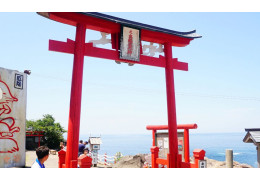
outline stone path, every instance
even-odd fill
[[[58,155],[56,152],[56,155],[54,155],[50,154],[48,160],[44,163],[46,168],[58,168]],[[34,151],[26,151],[26,167],[30,168],[32,164],[33,164],[37,156],[36,157],[36,152]]]

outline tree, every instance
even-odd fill
[[[41,139],[42,143],[52,149],[58,149],[61,141],[62,143],[64,140],[63,135],[66,131],[67,132],[60,124],[61,123],[55,123],[55,120],[53,116],[48,114],[44,115],[43,114],[43,118],[35,121],[29,120],[26,121],[26,130],[29,131],[44,131],[44,135]]]

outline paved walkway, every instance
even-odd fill
[[[58,168],[58,153],[57,151],[56,155],[54,155],[50,154],[48,159],[44,164],[46,168]],[[36,155],[36,151],[26,151],[26,167],[28,168],[32,167],[31,166],[34,162],[37,156]],[[98,163],[96,168],[111,168],[111,165],[107,165],[106,167],[103,163]],[[91,167],[94,168],[96,167]]]
[[[58,168],[58,155],[56,152],[56,155],[54,155],[50,154],[48,160],[44,163],[46,168]],[[26,167],[29,167],[29,169],[34,162],[37,156],[36,155],[36,151],[26,151]]]

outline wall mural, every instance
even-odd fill
[[[17,141],[13,138],[15,133],[20,131],[20,128],[15,126],[15,121],[13,117],[7,117],[0,120],[0,145],[5,147],[0,147],[0,153],[11,153],[19,151],[19,149]],[[17,102],[18,100],[17,98],[13,96],[7,84],[0,79],[0,117],[5,114],[10,114],[12,110],[10,107],[10,103]],[[5,161],[7,160],[6,158]]]
[[[0,118],[2,114],[9,114],[11,113],[11,109],[9,105],[9,103],[11,103],[19,100],[13,96],[10,90],[10,89],[6,83],[1,80],[1,76],[0,79]]]
[[[20,167],[24,167],[26,164],[26,152],[25,148],[26,132],[26,121],[27,87],[27,76],[25,73],[14,70],[7,69],[0,67],[0,168]]]
[[[5,118],[1,120],[0,121],[0,130],[1,128],[0,135],[0,144],[6,145],[4,149],[1,148],[0,151],[0,153],[11,153],[19,151],[19,149],[17,141],[14,139],[13,138],[15,132],[19,132],[20,130],[20,128],[18,127],[14,127],[15,122],[13,118],[11,117],[7,117],[9,118]]]

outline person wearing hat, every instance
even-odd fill
[[[88,148],[88,141],[85,141],[84,144],[85,148]]]

